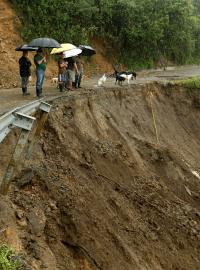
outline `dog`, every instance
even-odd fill
[[[125,74],[125,72],[120,72],[115,69],[114,74],[115,80],[115,84],[119,83],[117,84],[122,86],[122,82],[125,81],[125,78],[120,76],[123,74]]]
[[[130,82],[130,79],[133,79],[133,74],[121,74],[120,76],[122,79],[123,77],[125,81],[127,78],[128,84],[129,86]]]
[[[136,81],[137,73],[133,71],[127,71],[126,73],[127,75],[132,74],[132,78],[131,78],[132,80],[134,76],[135,79]]]
[[[115,70],[114,75],[116,80],[115,83],[115,85],[118,81],[118,84],[122,86],[122,82],[126,80],[127,79],[129,85],[130,83],[130,79],[133,79],[134,76],[135,80],[137,76],[136,72],[132,71],[122,71],[120,72],[115,69],[113,70]]]
[[[106,75],[104,73],[103,76],[98,80],[98,84],[99,88],[101,86],[103,86],[103,85],[107,79]]]
[[[51,82],[54,84],[58,84],[58,79],[59,78],[55,77],[51,79]]]

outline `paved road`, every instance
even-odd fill
[[[168,67],[166,71],[160,70],[148,70],[140,72],[138,74],[137,80],[131,81],[131,84],[144,84],[148,82],[158,81],[177,80],[185,78],[189,78],[191,77],[200,75],[200,66],[196,66],[184,66],[173,68]],[[23,105],[36,99],[35,92],[35,88],[31,86],[30,91],[31,95],[24,98],[21,94],[21,88],[4,89],[0,89],[0,115],[16,107]],[[55,86],[46,83],[44,86],[44,93],[47,100],[60,95],[58,90]],[[94,77],[83,81],[82,86],[84,88],[95,88],[99,77]],[[112,87],[121,87],[115,84],[115,78],[108,78],[104,86],[109,88]],[[66,95],[76,94],[75,90],[73,93],[66,93]],[[82,92],[82,89],[77,90]],[[126,82],[123,84],[126,85]]]

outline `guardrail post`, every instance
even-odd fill
[[[34,134],[27,151],[27,158],[29,158],[31,157],[33,148],[36,142],[39,140],[40,134],[46,121],[48,117],[48,113],[50,112],[51,106],[51,105],[45,102],[41,102],[39,109],[41,110],[41,114],[40,118],[37,122],[37,126]]]
[[[6,195],[8,191],[14,172],[17,167],[18,163],[16,162],[21,162],[20,158],[21,154],[23,151],[25,146],[31,129],[35,120],[35,118],[21,113],[15,113],[15,120],[12,125],[22,129],[19,137],[15,147],[14,152],[9,163],[6,171],[1,184],[0,189],[1,194]]]

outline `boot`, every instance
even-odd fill
[[[59,88],[60,92],[63,92],[63,84],[61,83],[59,83]]]
[[[38,98],[40,95],[40,89],[36,88],[36,94]]]
[[[31,94],[27,91],[27,87],[23,88],[25,89],[25,91],[24,95],[29,95]]]
[[[40,98],[45,96],[41,93],[43,92],[42,89],[43,88],[39,89],[39,96],[37,97],[41,97]]]
[[[22,93],[24,96],[26,92],[26,88],[22,87]]]

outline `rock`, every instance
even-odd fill
[[[192,235],[196,236],[198,233],[196,229],[192,228],[191,231],[191,235]]]
[[[41,236],[43,234],[46,222],[46,217],[41,209],[34,208],[28,215],[28,220],[31,231],[31,233],[35,235],[36,236]]]
[[[92,163],[91,153],[90,152],[86,152],[86,151],[82,153],[82,155],[87,163],[90,164]]]
[[[27,227],[27,223],[26,219],[22,219],[24,220],[18,220],[17,223],[20,227]]]
[[[50,202],[49,205],[52,210],[57,210],[57,208],[56,203],[52,202]]]
[[[18,209],[19,210],[16,210],[15,214],[18,219],[22,219],[24,216],[24,212],[22,210]]]
[[[34,175],[34,171],[30,168],[25,169],[27,170],[22,171],[22,176],[18,179],[17,184],[18,187],[21,188],[22,188],[27,185],[31,183]]]
[[[28,245],[28,249],[31,251],[32,255],[35,259],[40,259],[41,257],[41,253],[40,248],[36,241],[32,240],[31,240]]]
[[[195,227],[197,224],[198,223],[194,220],[190,220],[192,221],[189,221],[189,223],[191,227]]]

